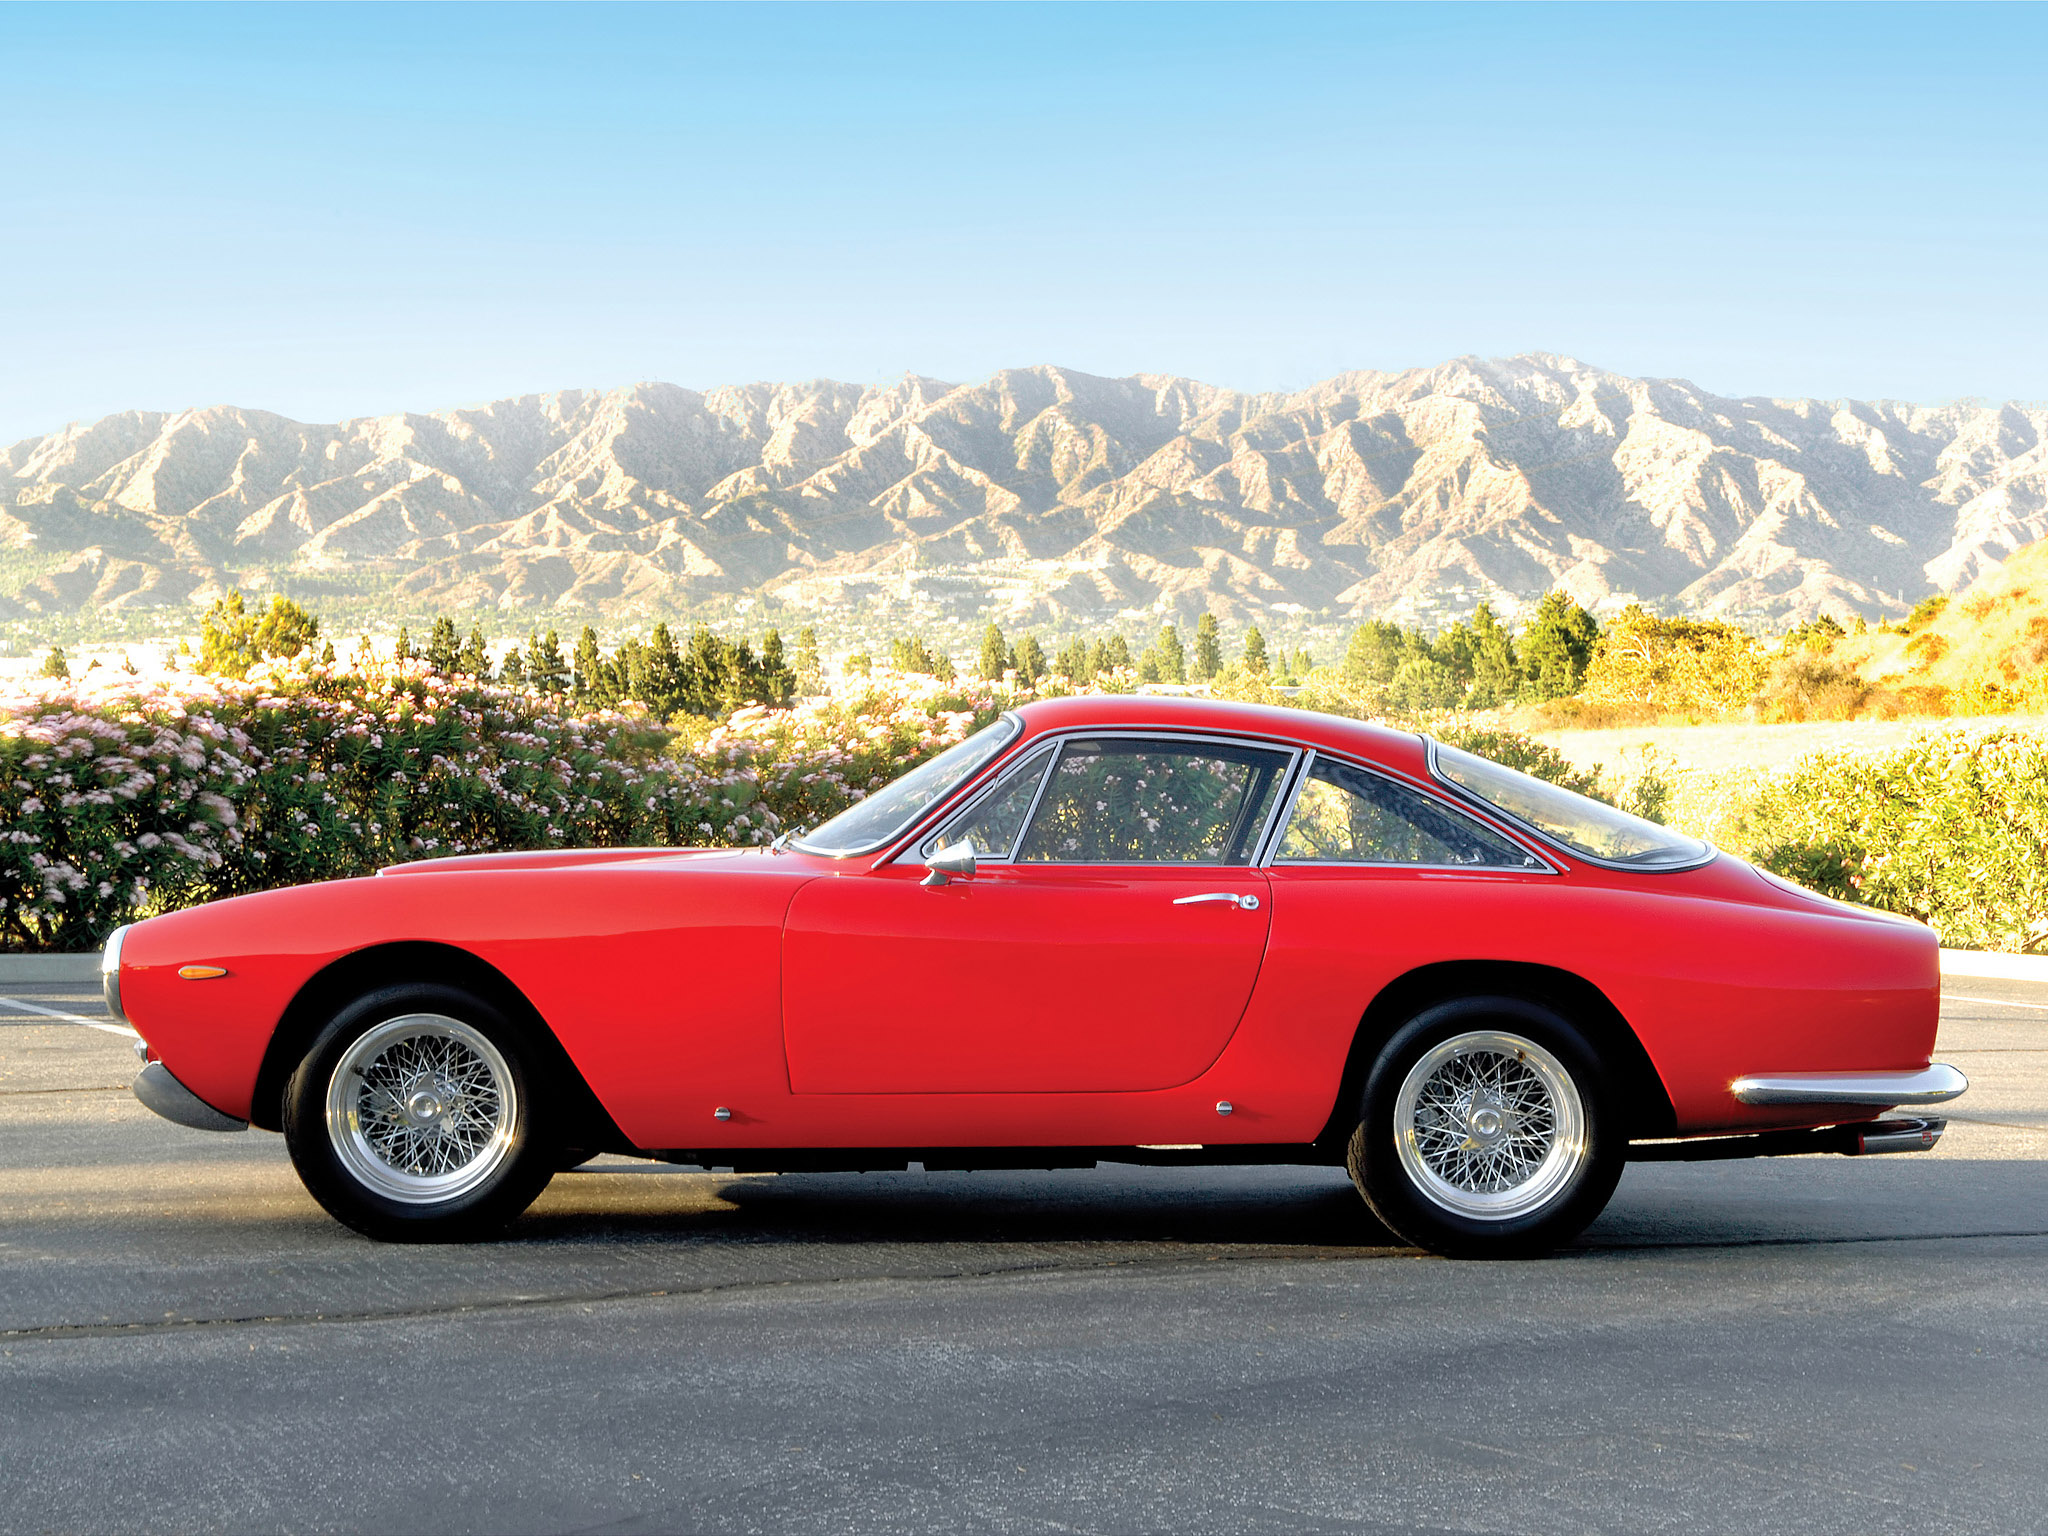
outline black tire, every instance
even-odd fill
[[[1347,1151],[1347,1166],[1359,1191],[1382,1223],[1407,1241],[1450,1258],[1520,1258],[1541,1255],[1574,1238],[1604,1209],[1620,1176],[1628,1150],[1611,1075],[1582,1034],[1558,1012],[1521,998],[1482,996],[1448,1001],[1423,1011],[1394,1032],[1370,1070]]]
[[[466,991],[440,984],[408,983],[383,987],[345,1004],[319,1035],[287,1083],[282,1126],[293,1163],[310,1194],[338,1220],[374,1239],[398,1242],[458,1242],[491,1235],[521,1213],[543,1190],[560,1164],[559,1104],[534,1077],[533,1064],[545,1059],[528,1027]]]

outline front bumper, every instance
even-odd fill
[[[1852,1073],[1797,1073],[1743,1076],[1730,1086],[1735,1099],[1751,1105],[1840,1104],[1886,1107],[1943,1103],[1958,1097],[1969,1087],[1967,1077],[1952,1066],[1936,1063],[1918,1071],[1887,1071]]]
[[[133,1093],[144,1105],[163,1118],[194,1129],[219,1132],[236,1132],[248,1129],[248,1122],[222,1113],[203,1101],[182,1083],[160,1062],[151,1061],[144,1066],[131,1085]]]

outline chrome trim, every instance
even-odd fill
[[[112,1019],[119,1023],[132,1025],[122,1008],[120,984],[121,957],[124,940],[132,925],[125,924],[116,928],[108,937],[103,948],[101,960],[102,987],[104,1003]]]
[[[1447,810],[1501,836],[1536,860],[1539,867],[1499,865],[1425,864],[1396,861],[1310,860],[1279,860],[1278,853],[1286,828],[1286,820],[1277,821],[1269,830],[1267,852],[1259,868],[1385,868],[1411,870],[1436,870],[1486,874],[1558,874],[1562,871],[1547,851],[1547,845],[1531,848],[1518,820],[1499,826],[1462,803],[1455,803],[1433,792],[1433,785],[1421,784],[1379,766],[1318,748],[1308,748],[1287,801],[1286,814],[1290,819],[1300,792],[1312,774],[1313,759],[1325,758],[1438,802]]]
[[[1059,742],[1042,738],[1039,743],[1018,754],[1006,770],[998,773],[943,820],[943,824],[926,835],[917,838],[892,862],[921,863],[930,856],[924,852],[926,845],[949,834],[958,822],[969,818],[990,799],[1002,792],[1010,779],[1026,770],[1035,756],[1043,756],[1037,767],[1039,778],[1037,790],[1007,850],[1000,856],[992,854],[980,862],[993,864],[1012,862],[1019,843],[1043,795],[1051,766],[1057,755]]]
[[[1651,865],[1604,858],[1578,849],[1451,779],[1437,766],[1437,741],[1425,733],[1415,732],[1425,747],[1425,759],[1431,778],[1457,799],[1485,809],[1490,814],[1568,860],[1578,860],[1598,867],[1642,874],[1660,874],[1684,872],[1703,867],[1720,856],[1720,850],[1708,840],[1697,838],[1688,839],[1700,843],[1704,851],[1700,858],[1684,863]]]
[[[1203,904],[1227,903],[1246,911],[1256,911],[1261,903],[1257,895],[1228,892],[1210,892],[1174,898],[1172,904],[1178,906],[1189,906]]]
[[[913,833],[927,823],[921,814],[913,813],[909,820],[893,829],[885,836],[859,848],[835,851],[810,847],[800,838],[793,838],[790,846],[811,856],[841,860],[867,856],[889,847],[908,832]],[[1013,710],[1005,710],[984,730],[1007,724],[1012,732],[980,771],[981,775],[993,776],[1026,729],[1022,718]],[[970,779],[936,803],[940,815],[948,814],[948,807],[959,804],[962,796],[989,781],[988,777],[970,775]]]
[[[239,1132],[247,1129],[249,1122],[224,1114],[203,1101],[174,1076],[162,1062],[150,1062],[142,1068],[131,1084],[131,1091],[142,1104],[161,1117],[186,1127],[213,1132]]]
[[[1286,774],[1296,769],[1311,747],[1263,736],[1177,730],[1170,727],[1090,726],[1063,728],[1034,740],[1030,751],[1048,743],[1055,749],[1007,859],[984,861],[1015,864],[1023,841],[1041,805],[1060,751],[1072,740],[1160,741],[1217,745],[1286,755],[1292,760],[1280,769],[1283,793],[1287,786]],[[918,852],[933,830],[942,829],[954,816],[971,808],[968,801],[962,798],[913,829],[906,848],[885,862],[921,863]],[[1209,865],[1144,864],[1098,865],[1045,861],[1021,867],[1044,868],[1125,867],[1207,869],[1259,868],[1249,856],[1245,864]],[[1264,846],[1275,826],[1271,809],[1260,837],[1249,840],[1253,850]],[[996,787],[1000,775],[979,781],[972,792],[976,798]],[[1018,755],[1012,765],[1022,764],[1027,754]]]
[[[1738,1101],[1755,1105],[1832,1103],[1881,1106],[1922,1105],[1946,1102],[1959,1096],[1969,1087],[1967,1077],[1951,1065],[1935,1063],[1921,1071],[1884,1071],[1853,1073],[1799,1073],[1743,1076],[1731,1083],[1731,1092]]]

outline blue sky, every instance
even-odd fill
[[[652,377],[698,387],[763,378],[888,379],[908,369],[957,380],[1043,360],[1103,373],[1170,371],[1246,388],[1298,387],[1337,371],[1542,349],[1736,394],[2048,398],[2048,11],[2037,7],[627,7],[4,7],[0,17],[0,442],[115,410],[232,402],[318,420]]]

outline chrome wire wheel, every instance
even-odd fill
[[[1401,1166],[1416,1189],[1432,1203],[1459,1216],[1482,1221],[1508,1221],[1539,1209],[1565,1189],[1587,1160],[1590,1151],[1585,1106],[1571,1076],[1557,1058],[1533,1040],[1506,1032],[1480,1031],[1457,1034],[1427,1051],[1405,1075],[1394,1104],[1394,1133]]]
[[[498,1048],[475,1026],[446,1015],[420,1013],[387,1020],[366,1031],[345,1049],[328,1080],[325,1117],[328,1140],[341,1166],[368,1191],[400,1203],[423,1205],[453,1200],[480,1187],[502,1166],[512,1148],[520,1108],[513,1072]]]

